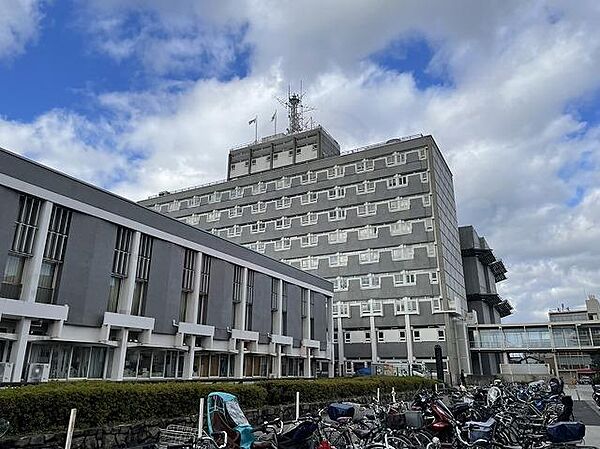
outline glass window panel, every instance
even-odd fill
[[[137,376],[137,365],[139,354],[139,350],[132,348],[127,350],[124,368],[123,376],[131,378]]]
[[[72,354],[70,366],[70,372],[69,376],[72,378],[83,378],[87,377],[88,365],[89,365],[90,349],[89,347],[80,347],[74,346],[72,349]]]
[[[165,355],[166,355],[165,351],[154,351],[153,355],[152,366],[152,370],[151,377],[164,377],[165,361]]]
[[[106,348],[98,347],[92,347],[91,350],[88,378],[103,378],[104,366],[105,359],[106,355]]]

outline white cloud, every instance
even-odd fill
[[[112,1],[80,4],[94,34],[101,51],[117,59],[136,58],[151,75],[179,73],[200,65],[212,75],[227,73],[243,51],[251,48],[248,77],[228,80],[204,79],[175,84],[164,77],[154,91],[106,93],[99,97],[100,106],[113,114],[110,122],[92,123],[70,112],[51,112],[30,124],[0,122],[0,136],[10,136],[14,148],[39,148],[33,156],[76,175],[105,184],[135,200],[166,190],[212,181],[225,176],[227,148],[254,138],[248,119],[258,113],[261,135],[272,132],[268,119],[276,104],[274,97],[285,92],[289,81],[306,80],[309,104],[318,108],[313,115],[347,148],[414,133],[432,133],[454,172],[460,222],[475,225],[509,266],[509,280],[501,284],[502,293],[514,300],[520,312],[516,319],[540,319],[539,311],[560,302],[573,305],[583,302],[583,292],[600,292],[598,260],[600,255],[600,129],[578,117],[573,105],[600,88],[600,33],[596,30],[600,12],[597,2],[558,3],[554,2],[379,2],[377,7],[365,8],[364,2],[168,2]],[[395,39],[426,39],[434,54],[428,69],[449,78],[448,84],[419,89],[412,74],[392,72],[376,65],[368,56],[388,47]],[[132,152],[140,157],[122,182],[118,182]],[[585,192],[580,204],[568,205],[579,187]],[[567,164],[575,167],[572,176],[558,176]],[[53,142],[49,157],[42,153],[46,141]],[[591,169],[576,170],[582,157]],[[125,19],[138,10],[134,26]],[[99,158],[102,163],[90,164],[88,157]],[[280,110],[280,129],[285,114]]]
[[[18,55],[23,52],[27,44],[37,37],[39,23],[42,17],[41,6],[41,0],[0,0],[0,60]]]

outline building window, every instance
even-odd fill
[[[444,341],[446,340],[445,335],[445,330],[443,329],[438,329],[437,333],[438,341]]]
[[[410,199],[406,198],[395,198],[397,199],[390,200],[388,204],[388,207],[390,212],[394,212],[408,210],[410,209]]]
[[[253,195],[256,195],[265,193],[267,191],[267,187],[265,183],[263,182],[258,182],[258,183],[252,186],[252,191]]]
[[[291,205],[291,199],[287,197],[283,197],[276,200],[276,209],[285,209],[290,207]]]
[[[287,250],[291,248],[291,241],[289,238],[285,237],[279,240],[275,241],[274,246],[275,251],[280,251]]]
[[[396,273],[393,275],[394,283],[395,286],[403,286],[416,285],[416,275],[413,273],[404,272],[402,273]]]
[[[337,230],[330,232],[328,235],[328,244],[346,243],[347,239],[347,232],[343,230]]]
[[[201,294],[208,295],[209,291],[210,276],[211,266],[211,261],[212,259],[210,255],[203,254],[202,259],[200,275],[200,282],[199,289]]]
[[[406,314],[413,314],[418,313],[418,298],[404,297],[406,298],[397,299],[394,304],[395,306],[395,315]]]
[[[406,342],[406,334],[405,330],[399,330],[399,341],[402,342]]]
[[[276,181],[276,189],[279,190],[291,187],[291,179],[290,179],[286,177],[282,177],[282,178]]]
[[[328,217],[329,221],[336,221],[345,220],[346,216],[346,212],[345,209],[335,208],[337,209],[331,210],[328,213]]]
[[[360,303],[360,317],[375,316],[383,316],[383,306],[381,301],[369,300],[368,301],[364,301]]]
[[[257,202],[259,203],[252,204],[251,207],[251,213],[254,214],[262,213],[266,211],[266,204],[263,202]]]
[[[287,229],[291,227],[291,219],[287,217],[281,217],[275,221],[275,229],[278,230]]]
[[[258,221],[260,222],[252,223],[251,226],[251,233],[260,233],[265,232],[266,226],[264,222]]]
[[[432,298],[431,302],[432,312],[439,312],[442,310],[440,298]]]
[[[349,304],[344,302],[339,301],[335,303],[334,303],[332,307],[332,316],[335,318],[349,318],[350,316],[350,309]]]
[[[242,198],[243,196],[243,189],[239,187],[237,187],[229,191],[229,199],[235,199]]]
[[[236,206],[230,209],[229,210],[229,218],[232,218],[241,217],[243,213],[242,209],[240,206]]]
[[[5,269],[0,290],[0,296],[12,299],[19,299],[21,294],[23,270],[25,261],[25,257],[9,254],[6,262]]]
[[[357,206],[357,215],[362,217],[365,216],[369,216],[376,215],[377,211],[377,204],[366,203],[365,204]]]
[[[301,292],[301,318],[307,318],[308,313],[308,290],[302,287]]]
[[[396,235],[402,235],[411,234],[412,232],[412,223],[409,222],[399,221],[390,225],[390,234],[395,236]]]
[[[39,199],[24,195],[21,195],[19,201],[19,212],[17,217],[15,230],[11,247],[12,252],[25,255],[31,255],[33,250],[33,246],[38,227],[38,222],[41,203]]]
[[[390,178],[387,179],[387,188],[389,189],[407,186],[408,184],[408,177],[405,175],[395,175],[394,177]]]
[[[336,186],[328,191],[328,199],[331,200],[340,199],[344,197],[345,195],[345,189],[341,187]]]
[[[228,237],[237,237],[241,236],[241,227],[238,225],[234,225],[233,227],[229,228],[228,227],[227,233]]]
[[[414,248],[411,247],[401,246],[400,247],[392,249],[392,260],[396,261],[399,260],[406,260],[413,259],[414,257]]]
[[[301,216],[301,225],[303,225],[303,226],[316,224],[318,222],[318,218],[317,214],[310,212],[305,215]]]
[[[355,172],[357,173],[361,173],[366,171],[370,171],[374,169],[374,161],[369,159],[365,159],[355,164]]]
[[[345,333],[344,331],[344,343],[350,343],[351,339],[351,335],[350,332],[346,331]]]
[[[377,238],[377,228],[376,228],[372,226],[368,225],[358,230],[358,239],[361,240],[372,239]]]
[[[332,179],[345,176],[344,175],[344,167],[336,166],[332,167],[327,170],[327,175],[328,179]]]
[[[309,204],[316,203],[318,200],[318,194],[315,192],[308,192],[301,196],[301,204],[306,205],[304,204]]]
[[[338,343],[338,331],[334,331],[333,334],[333,343]]]
[[[422,198],[422,202],[424,207],[432,206],[431,205],[431,200],[430,195],[424,195]]]
[[[147,288],[149,277],[153,239],[147,235],[142,234],[140,239],[139,252],[137,261],[134,294],[131,314],[136,315],[143,316],[145,312]]]
[[[217,203],[221,201],[222,196],[222,192],[214,192],[208,196],[208,203],[212,204],[213,203]]]
[[[317,180],[317,174],[311,171],[309,171],[304,174],[302,174],[301,179],[301,184],[306,184],[315,183]]]
[[[216,210],[207,214],[206,222],[215,222],[220,220],[220,215],[221,215],[220,211]]]
[[[330,268],[331,267],[336,267],[347,266],[348,259],[347,255],[337,253],[337,254],[330,255],[328,258]]]
[[[386,156],[386,166],[391,167],[389,166],[394,166],[400,164],[405,164],[406,162],[406,154],[404,153],[396,153]]]
[[[318,269],[318,259],[310,256],[300,260],[300,265],[301,269],[306,270],[314,270]]]
[[[282,280],[283,283],[282,288],[282,335],[288,335],[288,322],[287,317],[288,303],[287,299],[288,299],[288,283]]]
[[[301,247],[313,247],[318,245],[318,235],[309,234],[307,235],[301,236]]]
[[[430,218],[426,218],[424,222],[425,230],[428,231],[433,231],[433,218],[429,217]]]
[[[431,272],[430,274],[429,272],[430,283],[433,284],[438,284],[439,282],[438,277],[438,273],[436,272]]]
[[[426,148],[422,148],[418,150],[419,158],[421,160],[422,160],[426,159],[427,155],[426,150],[427,152]]]
[[[369,275],[361,276],[360,279],[360,288],[363,289],[373,289],[380,288],[380,278],[378,275],[370,274]]]
[[[359,253],[359,263],[362,264],[376,263],[379,262],[379,251],[375,249],[369,249]]]
[[[118,302],[121,285],[121,279],[128,277],[128,267],[131,248],[131,244],[133,236],[133,231],[123,227],[118,227],[113,257],[112,270],[112,275],[109,295],[108,312],[117,312],[118,308]]]
[[[238,265],[234,265],[233,282],[233,292],[232,299],[233,303],[240,303],[242,296],[243,280],[243,276],[244,268]]]
[[[424,173],[420,173],[420,179],[422,183],[427,183],[429,181],[429,177],[427,172],[422,172]]]
[[[422,341],[421,340],[420,330],[413,330],[413,341],[418,342]]]
[[[347,291],[348,289],[348,280],[342,277],[338,277],[333,280],[333,288],[334,292],[337,291]]]
[[[271,310],[273,311],[277,311],[278,309],[279,286],[279,284],[280,280],[273,278],[271,280]]]
[[[364,336],[365,336],[364,339],[365,343],[370,343],[371,341],[371,335],[370,331],[365,331]]]
[[[358,195],[370,193],[374,193],[376,189],[375,183],[372,181],[363,181],[365,182],[356,185],[356,192]]]
[[[253,311],[254,289],[254,270],[247,270],[247,292],[246,296],[245,319],[245,330],[253,330]]]

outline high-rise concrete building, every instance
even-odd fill
[[[0,326],[0,382],[84,379],[207,379],[224,378],[311,377],[332,370],[332,285],[323,279],[150,210],[125,199],[0,149]]]
[[[423,363],[434,368],[434,346],[441,345],[447,370],[456,379],[461,370],[471,372],[465,320],[467,308],[451,171],[432,137],[420,135],[394,139],[341,153],[339,145],[321,126],[297,133],[276,135],[231,151],[228,160],[228,180],[159,194],[140,203],[146,206],[309,272],[317,274],[333,282],[335,291],[333,311],[336,329],[338,372],[348,375],[360,367],[380,363]]]

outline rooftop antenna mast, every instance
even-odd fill
[[[292,87],[288,86],[288,96],[287,100],[277,98],[278,102],[287,108],[288,113],[289,125],[287,130],[289,134],[297,133],[302,131],[306,128],[306,124],[304,120],[304,113],[314,110],[314,108],[306,108],[302,103],[304,95],[302,81],[300,83],[300,92],[298,93],[290,91]]]

